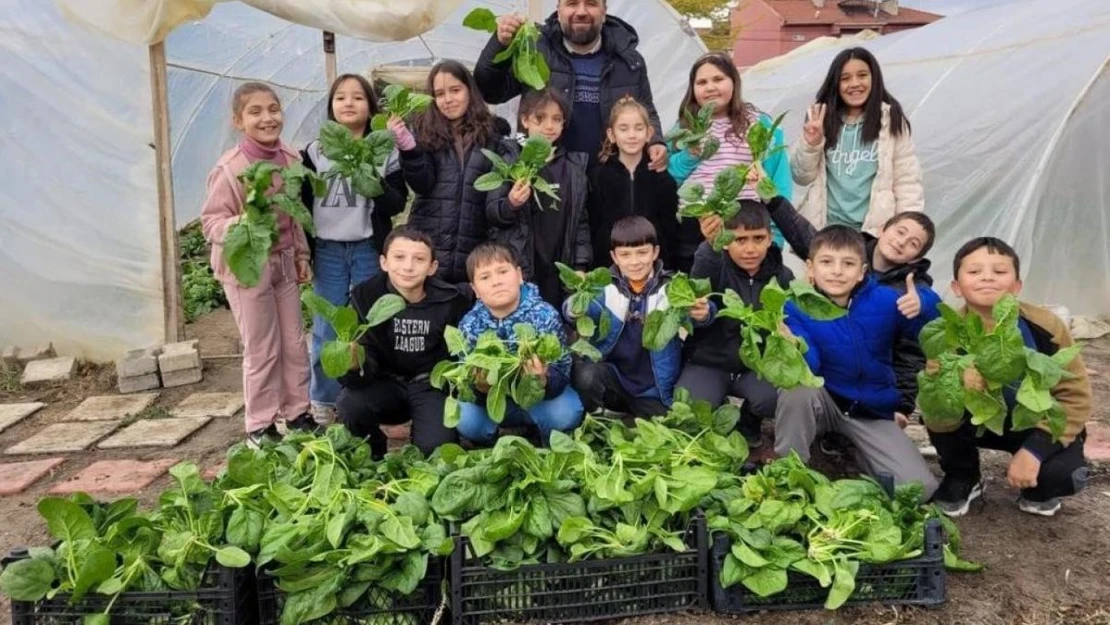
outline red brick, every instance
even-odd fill
[[[1104,464],[1110,464],[1110,426],[1103,425],[1098,423],[1088,423],[1087,428],[1088,437],[1085,443],[1085,455],[1089,462]]]
[[[0,495],[8,495],[17,494],[27,489],[35,482],[52,471],[59,465],[64,462],[64,458],[52,458],[48,459],[23,462],[0,464]]]
[[[69,479],[54,486],[49,492],[53,494],[70,494],[78,491],[93,494],[131,494],[142,490],[163,474],[179,460],[164,459],[146,462],[134,460],[121,460],[101,461],[94,463],[78,474]]]

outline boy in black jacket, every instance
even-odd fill
[[[934,281],[928,272],[932,263],[925,257],[935,241],[935,225],[928,216],[920,212],[902,212],[888,220],[877,238],[867,233],[862,233],[866,244],[866,258],[870,275],[880,284],[894,288],[904,295],[899,307],[910,299],[905,297],[908,280],[920,287],[931,287]],[[917,341],[899,337],[894,346],[893,365],[901,398],[895,416],[896,422],[903,427],[907,426],[909,416],[914,412],[918,388],[916,375],[925,367],[925,358]],[[780,197],[771,201],[768,206],[771,217],[791,247],[801,258],[808,258],[810,243],[816,233],[814,226],[787,201]]]
[[[717,317],[710,327],[693,333],[685,348],[685,367],[677,385],[688,389],[694,397],[719,406],[729,394],[743,399],[739,429],[753,449],[762,445],[760,424],[763,419],[774,417],[777,400],[777,389],[744,366],[739,358],[740,338],[740,323],[736,320]],[[735,291],[746,304],[759,308],[761,290],[774,278],[784,289],[793,279],[793,274],[783,263],[781,250],[772,242],[771,221],[766,208],[759,202],[743,199],[740,212],[723,225],[737,237],[722,253],[714,252],[708,243],[701,243],[695,255],[691,277],[710,279],[713,292],[718,293],[728,289]]]
[[[360,372],[356,365],[339,380],[343,387],[337,403],[339,418],[354,435],[368,439],[375,459],[386,453],[387,440],[380,428],[382,423],[393,425],[412,420],[412,442],[427,455],[440,445],[457,440],[456,431],[443,425],[444,394],[430,386],[429,374],[437,362],[449,358],[443,332],[448,325],[456,326],[474,303],[471,294],[434,277],[437,267],[432,239],[420,231],[405,226],[392,231],[385,240],[381,260],[383,273],[359,285],[352,291],[351,300],[361,323],[376,300],[386,293],[400,294],[407,302],[404,310],[385,323],[370,329],[360,341],[366,351],[366,360]]]

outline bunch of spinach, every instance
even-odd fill
[[[970,413],[972,425],[1002,435],[1008,413],[1002,389],[1020,382],[1016,390],[1016,403],[1011,417],[1014,431],[1032,428],[1044,423],[1055,439],[1063,434],[1067,416],[1050,392],[1061,380],[1073,377],[1065,368],[1079,353],[1081,346],[1073,346],[1048,356],[1025,346],[1019,326],[1018,301],[1009,294],[995,304],[992,311],[993,326],[988,332],[978,314],[961,315],[943,303],[939,305],[941,316],[927,324],[920,333],[920,343],[927,358],[939,365],[936,372],[921,371],[918,375],[918,402],[926,424],[948,429],[961,423],[966,413]],[[965,376],[973,377],[972,369],[982,377],[985,388],[981,390],[965,386]]]
[[[522,83],[535,90],[543,89],[550,78],[550,69],[544,57],[537,47],[540,31],[536,25],[530,22],[524,22],[516,32],[507,48],[496,55],[492,63],[499,64],[511,57],[513,74]],[[493,34],[497,33],[497,17],[491,10],[477,7],[464,17],[463,25],[469,28]]]
[[[539,199],[540,192],[555,202],[554,207],[559,202],[558,185],[550,183],[538,175],[546,165],[553,152],[552,144],[543,137],[533,135],[524,142],[520,155],[511,165],[507,163],[497,154],[487,149],[480,150],[493,165],[493,170],[477,178],[474,183],[474,189],[484,192],[496,190],[505,184],[524,182],[531,186],[537,206],[544,208]]]
[[[760,292],[760,307],[749,306],[733,291],[727,289],[717,316],[741,321],[740,359],[747,367],[778,388],[787,390],[800,386],[817,388],[823,385],[823,380],[811,371],[803,356],[809,348],[802,338],[785,336],[782,332],[786,320],[785,304],[792,300],[807,315],[816,320],[834,320],[846,314],[845,310],[826,298],[805,281],[795,280],[788,289],[784,289],[774,279]]]
[[[728,167],[716,175],[712,192],[707,195],[703,184],[695,182],[685,182],[679,190],[679,197],[682,203],[678,213],[680,217],[695,218],[717,215],[723,222],[727,222],[740,211],[738,196],[746,181],[747,172],[738,167]],[[735,233],[723,227],[711,244],[714,251],[720,252],[735,239]]]
[[[975,571],[981,567],[958,559],[959,535],[957,527],[933,507],[919,505],[923,489],[917,484],[898,486],[892,498],[879,484],[868,478],[832,481],[807,467],[792,453],[741,479],[741,484],[714,496],[707,509],[710,530],[727,536],[731,544],[718,579],[725,589],[739,583],[759,597],[768,597],[787,589],[791,572],[811,576],[828,590],[825,607],[833,610],[843,605],[856,590],[856,577],[861,563],[881,564],[918,557],[924,548],[925,524],[929,519],[939,519],[949,536],[945,551],[945,564],[956,570]]]
[[[161,495],[157,510],[144,514],[138,512],[136,499],[125,499],[102,505],[80,493],[69,499],[48,497],[39,501],[38,508],[56,545],[52,548],[29,549],[30,558],[12,562],[0,575],[0,589],[14,600],[34,602],[66,594],[70,603],[77,604],[90,593],[110,597],[100,613],[86,615],[84,622],[89,625],[106,625],[118,596],[127,591],[192,590],[198,588],[213,559],[225,566],[239,568],[250,564],[250,556],[240,548],[224,543],[225,519],[228,508],[224,494],[201,481],[195,463],[180,463],[169,470],[176,484]]]
[[[284,168],[265,161],[258,161],[247,168],[237,176],[244,184],[244,199],[243,213],[238,221],[230,226],[224,239],[222,255],[229,268],[240,284],[246,287],[257,286],[272,248],[279,236],[275,208],[289,215],[308,233],[315,233],[311,215],[301,200],[301,186],[307,181],[318,195],[324,194],[323,181],[300,163],[294,163]],[[268,195],[268,191],[275,185],[275,175],[278,190]]]
[[[228,469],[220,479],[224,488],[261,488],[260,496],[246,508],[263,516],[246,515],[242,537],[253,542],[257,534],[255,562],[286,594],[281,616],[282,625],[293,625],[323,618],[365,600],[371,587],[399,598],[413,593],[425,577],[429,558],[449,555],[454,545],[441,521],[432,513],[428,499],[439,483],[439,471],[412,446],[390,454],[381,463],[372,462],[367,445],[340,426],[332,426],[321,436],[303,433],[292,434],[276,445],[253,451],[240,444],[230,451]]]
[[[486,407],[490,417],[497,424],[504,420],[509,397],[521,408],[528,409],[542,401],[545,391],[538,377],[525,372],[524,365],[536,356],[546,366],[561,360],[566,353],[558,336],[548,333],[539,334],[531,324],[516,324],[513,329],[514,337],[510,344],[503,342],[492,329],[481,334],[471,347],[461,331],[449,325],[444,334],[450,355],[457,359],[439,362],[432,370],[430,380],[433,387],[449,392],[444,411],[444,422],[447,427],[457,427],[461,411],[460,401],[472,403],[477,399],[474,383],[476,376],[490,386],[486,396]]]
[[[658,351],[664,348],[678,335],[680,328],[684,328],[689,335],[693,330],[689,311],[696,303],[698,299],[710,297],[712,289],[710,279],[694,279],[679,271],[672,277],[664,288],[668,303],[668,308],[650,311],[645,320],[642,341],[644,348],[650,351]]]
[[[382,107],[382,112],[374,115],[371,121],[371,130],[376,131],[386,130],[388,121],[391,116],[396,116],[404,120],[427,109],[433,101],[432,97],[428,95],[414,92],[400,85],[389,85],[383,90]]]
[[[611,321],[603,305],[598,321],[587,315],[592,302],[601,298],[605,288],[612,283],[612,275],[609,269],[604,267],[596,268],[584,275],[580,275],[569,266],[556,262],[560,280],[569,293],[569,310],[575,321],[578,340],[570,346],[570,351],[596,362],[602,360],[602,353],[588,340],[596,336],[602,339],[609,335],[611,327]]]
[[[359,325],[357,312],[351,306],[335,306],[314,292],[307,290],[302,292],[301,299],[308,310],[324,319],[334,330],[336,338],[325,343],[321,349],[320,360],[325,375],[332,378],[337,378],[347,373],[356,363],[361,372],[366,358],[365,347],[359,342],[369,329],[384,323],[404,310],[406,303],[400,295],[389,293],[382,295],[371,307],[366,316],[366,322]],[[352,364],[352,356],[356,362]]]
[[[329,178],[349,178],[352,189],[358,194],[368,198],[375,198],[382,195],[385,191],[382,180],[385,166],[394,148],[394,139],[391,132],[383,129],[373,130],[364,137],[355,137],[348,128],[336,122],[328,120],[322,125],[319,138],[321,152],[331,161],[332,165],[325,176]],[[316,193],[321,196],[326,190]]]
[[[786,148],[782,145],[772,148],[775,133],[787,113],[784,113],[775,118],[770,128],[762,123],[751,124],[747,132],[747,141],[752,157],[752,164],[760,163]],[[773,180],[768,177],[762,176],[756,186],[756,192],[762,200],[769,201],[780,193]],[[743,180],[746,180],[751,166],[743,165],[740,170]]]
[[[678,126],[665,137],[677,150],[684,150],[690,148],[697,148],[700,160],[709,160],[720,149],[720,142],[716,137],[709,135],[714,109],[711,104],[700,108],[696,115],[687,110],[683,110],[683,116],[686,122],[686,127]]]

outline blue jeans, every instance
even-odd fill
[[[380,272],[379,254],[370,241],[344,242],[317,239],[313,264],[314,281],[313,285],[315,293],[335,305],[348,304],[350,291],[354,286],[371,278]],[[319,357],[320,352],[324,343],[335,338],[335,332],[325,320],[318,316],[313,321],[311,358],[312,364],[310,387],[310,398],[313,404],[334,406],[340,391],[340,385],[336,380],[328,378],[323,372]]]
[[[550,433],[555,430],[569,433],[582,423],[584,412],[583,404],[577,392],[568,385],[562,394],[552,399],[542,401],[528,410],[523,409],[509,398],[503,425],[514,425],[534,424],[539,430],[541,439],[545,444],[549,441]],[[484,404],[481,405],[463,402],[461,406],[460,420],[457,428],[459,433],[468,440],[480,444],[490,444],[496,439],[498,425],[489,416]]]

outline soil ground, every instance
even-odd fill
[[[722,625],[738,621],[774,625],[1110,625],[1110,466],[1095,467],[1088,489],[1065,502],[1062,512],[1051,520],[1022,515],[1013,504],[1016,494],[1005,485],[1007,455],[991,452],[983,458],[988,487],[983,499],[959,524],[963,537],[963,557],[987,565],[981,574],[953,574],[948,577],[948,602],[939,609],[912,609],[875,606],[829,612],[762,613],[733,618],[708,613],[657,616],[623,620],[620,625]],[[93,450],[69,457],[56,474],[19,495],[0,498],[0,552],[6,553],[15,546],[43,544],[48,537],[34,506],[51,484],[68,478],[98,460],[121,458],[194,460],[204,469],[221,463],[227,446],[244,435],[241,418],[216,419],[172,450]],[[188,327],[189,338],[200,338],[205,380],[197,385],[162,391],[155,406],[169,408],[196,391],[241,391],[241,362],[236,357],[238,338],[229,310],[216,310]],[[88,395],[115,394],[114,366],[83,364],[77,377],[67,385],[39,391],[0,391],[0,402],[44,401],[49,406],[0,435],[1,450],[60,420]],[[1091,378],[1095,396],[1093,420],[1110,425],[1110,336],[1087,344],[1084,353],[1087,366],[1097,373]],[[164,476],[137,497],[146,506],[169,482]],[[0,602],[0,624],[11,618],[6,601]],[[3,457],[3,463],[30,458]]]

